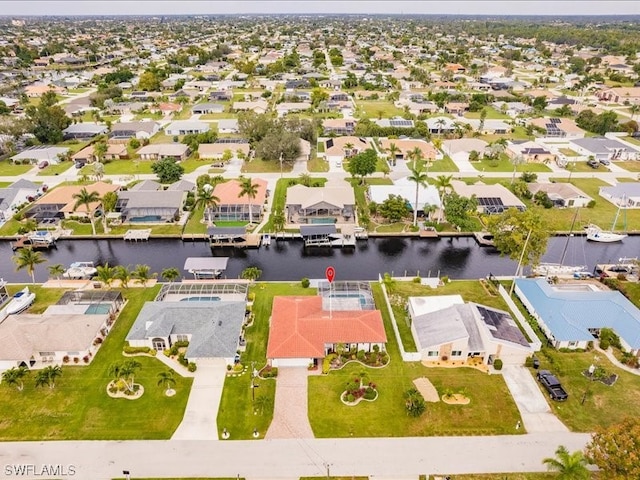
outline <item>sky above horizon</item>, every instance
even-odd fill
[[[636,0],[618,0],[604,1],[582,0],[444,0],[434,1],[388,0],[384,1],[366,0],[337,1],[331,0],[298,0],[270,1],[238,0],[234,1],[196,0],[41,0],[0,0],[0,15],[10,16],[31,15],[177,15],[204,14],[315,14],[319,13],[336,14],[425,14],[498,15],[640,15],[640,3]]]

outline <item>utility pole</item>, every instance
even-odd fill
[[[281,152],[279,160],[280,164],[280,178],[283,178],[283,153]]]
[[[519,259],[516,272],[511,287],[509,294],[512,295],[515,287],[515,279],[519,276],[522,262],[527,248],[531,233],[533,228],[530,228],[527,235],[524,246]]]

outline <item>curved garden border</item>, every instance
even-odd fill
[[[344,397],[347,393],[346,389],[340,396],[340,399],[342,403],[348,406],[356,406],[362,401],[374,402],[378,398],[379,394],[377,390],[378,389],[374,389],[376,396],[372,399],[367,399],[363,397],[356,398],[354,402],[350,402],[346,401]]]
[[[106,388],[107,394],[112,398],[124,398],[130,400],[135,400],[141,397],[144,393],[144,388],[141,384],[133,383],[139,387],[138,391],[131,395],[128,395],[120,391],[113,393],[110,391],[110,387],[113,385],[114,381],[110,381]]]
[[[386,364],[379,366],[372,366],[362,362],[359,360],[355,359],[350,359],[340,365],[340,367],[331,367],[330,370],[333,370],[338,371],[345,367],[347,365],[353,362],[353,363],[357,363],[367,368],[376,369],[381,369],[386,367],[390,364],[391,360],[390,355]]]
[[[460,394],[454,394],[450,396],[444,395],[442,395],[442,401],[447,404],[452,405],[466,405],[470,403],[470,398],[469,398],[464,395]]]

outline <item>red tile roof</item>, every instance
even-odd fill
[[[380,311],[376,310],[346,311],[333,311],[330,319],[328,311],[322,309],[322,297],[318,296],[295,297],[274,297],[269,337],[267,349],[267,358],[319,358],[324,356],[324,344],[343,343],[385,343],[387,339]]]
[[[249,204],[249,198],[245,195],[240,198],[241,186],[241,182],[237,180],[229,180],[229,181],[217,184],[214,189],[213,194],[219,198],[219,205],[234,205]],[[259,178],[252,178],[250,183],[258,185],[256,197],[250,201],[252,205],[260,205],[264,204],[266,197],[267,181]]]

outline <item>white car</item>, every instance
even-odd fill
[[[343,167],[342,166],[342,162],[341,161],[337,161],[336,163],[336,167],[339,168]]]

